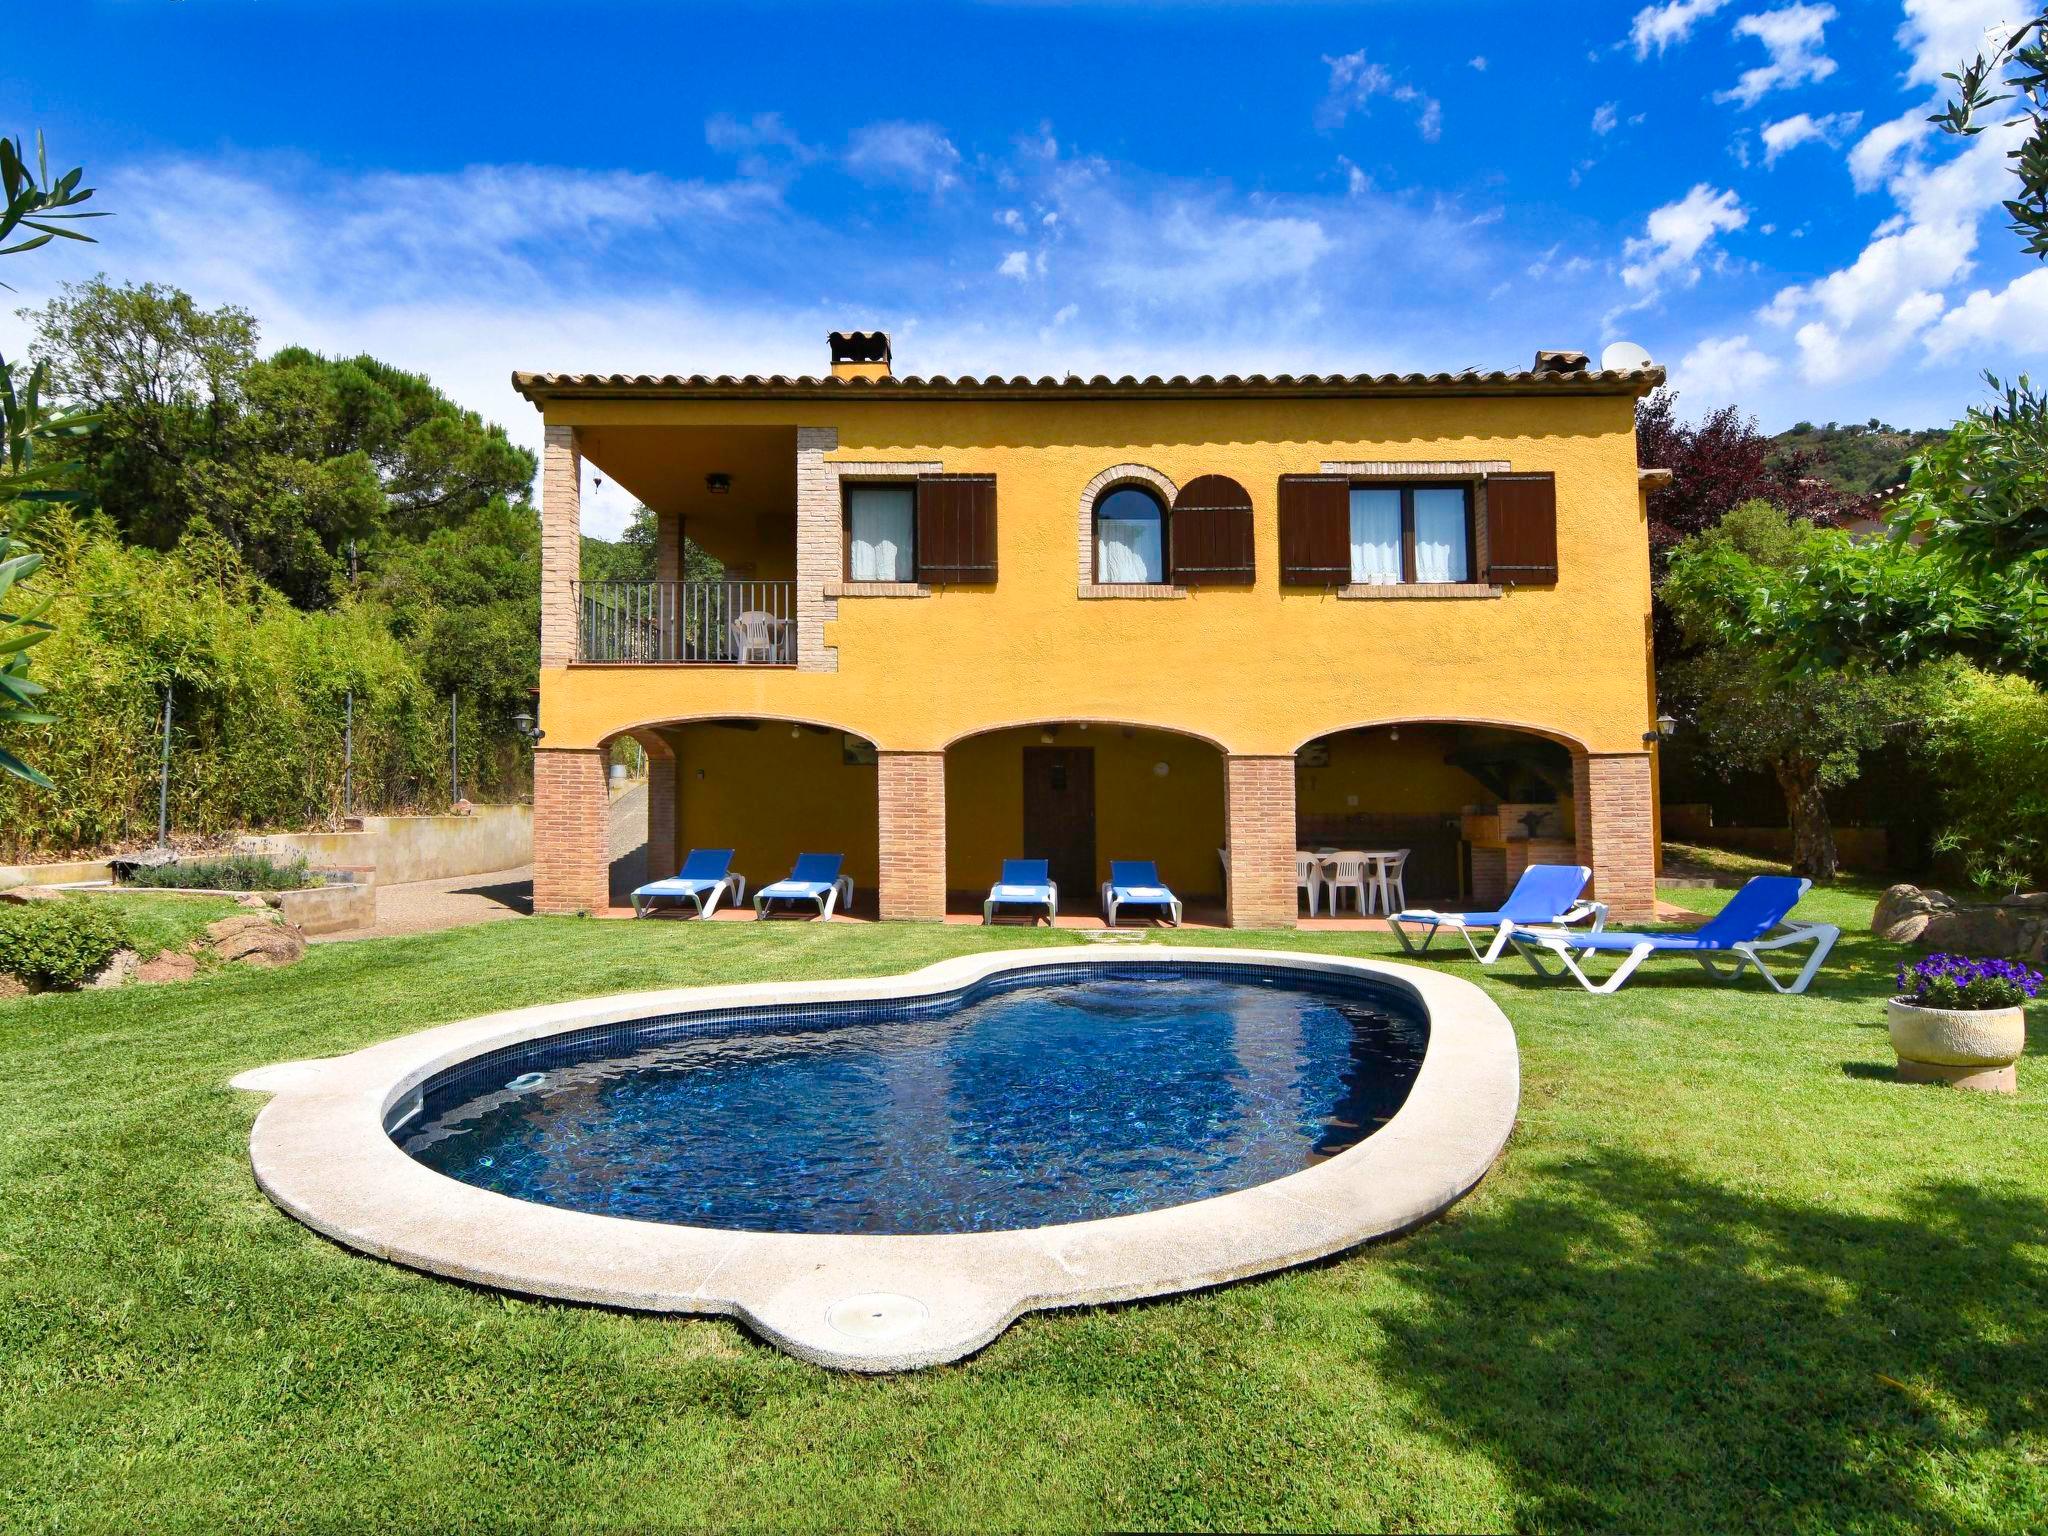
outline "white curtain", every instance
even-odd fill
[[[1464,582],[1470,577],[1465,491],[1455,487],[1425,487],[1414,490],[1416,580],[1420,582]]]
[[[1119,491],[1106,500],[1097,513],[1097,580],[1102,583],[1160,584],[1165,580],[1162,538],[1162,519],[1150,500],[1134,493],[1130,501],[1145,504],[1142,516],[1116,517],[1117,503],[1126,494]]]
[[[1400,492],[1396,489],[1360,486],[1350,490],[1350,580],[1355,584],[1395,584],[1402,580]]]
[[[850,489],[849,511],[851,579],[856,581],[909,582],[915,579],[912,554],[915,519],[915,492],[908,486],[855,486]]]

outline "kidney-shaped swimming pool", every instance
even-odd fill
[[[622,1023],[495,1052],[432,1079],[392,1134],[411,1157],[452,1178],[518,1198],[604,1215],[753,1231],[920,1234],[991,1231],[1120,1216],[1215,1196],[1287,1176],[1358,1143],[1399,1110],[1423,1057],[1428,1023],[1415,997],[1374,978],[1240,966],[1079,966],[1010,973],[942,998],[744,1010]]]

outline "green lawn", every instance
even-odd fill
[[[227,970],[179,988],[41,997],[0,1008],[0,1529],[252,1529],[1257,1527],[2018,1531],[2048,1527],[2048,1043],[2039,1019],[2019,1101],[1893,1084],[1880,1003],[1896,953],[1867,937],[1868,891],[1821,894],[1808,907],[1852,930],[1811,997],[1719,988],[1679,962],[1662,962],[1617,998],[1594,1000],[1505,964],[1482,977],[1519,1029],[1526,1077],[1520,1125],[1500,1168],[1446,1220],[1346,1259],[1189,1298],[1023,1320],[973,1361],[896,1380],[830,1376],[755,1342],[735,1325],[525,1303],[402,1271],[335,1247],[274,1211],[251,1184],[244,1141],[260,1101],[223,1087],[238,1069],[351,1048],[435,1021],[542,1000],[703,980],[884,973],[988,945],[1070,942],[1042,931],[529,920],[424,937],[321,947],[285,973]],[[1386,941],[1335,936],[1199,934],[1192,939],[1383,954]],[[1674,897],[1710,909],[1728,893],[1688,889]]]
[[[243,912],[232,897],[92,892],[72,898],[88,900],[111,912],[127,933],[133,948],[146,960],[166,949],[181,949],[204,934],[209,923]]]

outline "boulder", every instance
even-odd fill
[[[1940,891],[1924,891],[1910,884],[1902,883],[1889,887],[1878,900],[1872,920],[1872,931],[1878,938],[1899,943],[1911,943],[1921,940],[1932,919],[1938,914],[1947,914],[1956,911],[1956,903]]]
[[[244,932],[269,929],[280,925],[281,920],[265,911],[240,914],[220,919],[208,925],[206,930],[209,940],[219,942]]]
[[[1932,914],[1920,933],[1918,942],[1929,949],[1978,957],[2004,957],[2019,953],[2020,925],[2015,912],[2000,906],[1959,906],[1949,911]]]
[[[212,946],[214,953],[224,962],[271,968],[293,964],[303,957],[307,945],[303,933],[295,927],[280,922],[260,928],[246,929],[215,941]]]
[[[0,903],[13,903],[20,904],[39,901],[62,900],[65,893],[54,887],[24,884],[0,892]]]
[[[198,958],[187,951],[166,950],[138,966],[133,979],[139,983],[164,983],[191,980],[198,972]]]
[[[106,989],[124,986],[134,979],[141,963],[139,954],[135,950],[125,948],[117,951],[105,966],[84,985],[90,989]]]

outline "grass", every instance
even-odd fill
[[[1762,874],[1784,874],[1789,872],[1788,863],[1737,850],[1666,840],[1663,845],[1668,873],[1689,875],[1718,875],[1746,877]]]
[[[128,934],[130,944],[145,961],[166,949],[180,949],[204,935],[209,924],[242,911],[232,898],[211,896],[159,895],[95,892],[78,894],[69,899],[88,900],[112,914]]]
[[[427,1023],[566,996],[722,979],[887,973],[984,946],[1073,942],[1045,931],[520,921],[431,936],[324,946],[285,972],[225,970],[183,987],[33,998],[0,1007],[0,1520],[7,1530],[881,1528],[999,1527],[2008,1531],[2048,1526],[2048,1045],[2038,1019],[2018,1101],[1894,1084],[1880,1005],[1897,952],[1868,937],[1869,889],[1822,891],[1806,908],[1850,930],[1813,996],[1721,989],[1678,961],[1655,962],[1619,997],[1598,1001],[1513,968],[1442,962],[1492,991],[1516,1023],[1526,1072],[1520,1123],[1500,1168],[1444,1221],[1340,1261],[1163,1303],[1026,1318],[969,1363],[894,1380],[830,1376],[758,1344],[736,1326],[520,1301],[405,1272],[335,1247],[274,1211],[250,1182],[245,1137],[260,1101],[223,1087],[243,1067],[357,1047]],[[1387,940],[1330,934],[1197,934],[1189,940],[1384,954]],[[1684,890],[1687,905],[1716,908],[1727,892]]]

